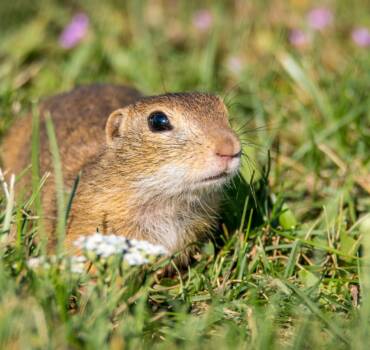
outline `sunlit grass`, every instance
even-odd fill
[[[39,192],[44,182],[54,178],[58,195],[58,236],[62,246],[66,219],[75,193],[64,193],[58,149],[51,120],[46,125],[55,170],[52,175],[39,174],[38,165],[38,115],[34,112],[32,149],[29,170],[32,174],[32,189],[18,189],[13,200],[14,187],[9,174],[1,181],[0,212],[1,246],[0,273],[0,348],[7,348],[202,348],[291,348],[366,349],[369,342],[369,222],[370,124],[369,107],[370,61],[369,48],[353,39],[354,31],[370,25],[367,15],[370,9],[365,2],[328,2],[329,15],[323,28],[317,29],[307,18],[315,4],[308,1],[277,1],[273,2],[213,1],[208,3],[136,1],[122,3],[111,1],[66,4],[52,0],[36,6],[32,2],[22,1],[0,5],[3,35],[0,45],[0,133],[5,134],[15,118],[32,110],[36,100],[83,83],[104,82],[132,84],[149,95],[169,91],[200,90],[218,93],[229,107],[232,124],[241,136],[246,155],[240,177],[226,190],[220,227],[212,240],[201,244],[189,268],[181,269],[171,259],[144,266],[123,269],[116,260],[96,268],[86,265],[86,272],[74,274],[61,248],[46,269],[31,269],[29,260],[43,253],[46,246]],[[75,19],[76,13],[84,13],[89,20],[88,29],[69,49],[61,46],[60,35]],[[173,276],[165,275],[160,271],[166,262],[172,266]],[[15,244],[6,245],[11,227],[16,234]],[[294,29],[301,36],[292,39]]]

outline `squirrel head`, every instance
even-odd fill
[[[240,166],[241,150],[240,140],[230,126],[226,107],[220,98],[214,95],[202,93],[177,93],[143,98],[133,104],[117,110],[109,116],[106,126],[106,133],[107,151],[114,155],[114,166],[119,174],[123,175],[128,183],[138,189],[160,195],[177,195],[197,191],[217,189],[231,179],[237,172]]]

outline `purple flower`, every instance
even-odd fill
[[[310,41],[308,35],[303,31],[299,29],[294,29],[290,31],[289,36],[289,41],[291,44],[292,45],[296,47],[301,47],[306,46],[309,42]]]
[[[73,47],[77,45],[86,35],[88,30],[89,24],[89,19],[87,15],[83,13],[77,13],[72,19],[69,23],[64,29],[59,38],[59,43],[63,48],[68,49]]]
[[[313,9],[308,13],[307,17],[310,27],[316,30],[320,30],[323,29],[329,25],[333,20],[333,16],[332,12],[328,9],[324,7],[318,7]]]
[[[355,44],[360,47],[369,47],[370,45],[370,31],[366,28],[364,27],[360,27],[355,29],[352,31],[352,39]]]
[[[207,31],[211,26],[213,22],[213,16],[211,12],[208,10],[204,9],[198,11],[194,13],[192,22],[193,22],[194,27],[198,29],[200,31]]]

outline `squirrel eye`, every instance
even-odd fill
[[[154,111],[156,112],[152,112],[148,118],[148,122],[150,130],[153,132],[159,132],[172,130],[173,128],[166,114],[160,111]]]

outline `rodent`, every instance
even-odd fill
[[[206,93],[173,93],[146,97],[132,87],[102,84],[76,88],[72,91],[51,97],[40,103],[40,169],[42,174],[48,171],[52,173],[52,162],[44,120],[47,113],[51,116],[56,134],[63,168],[64,185],[67,191],[71,189],[77,174],[82,173],[67,223],[65,243],[67,250],[73,250],[73,242],[77,237],[94,233],[97,229],[102,233],[113,233],[131,238],[144,239],[164,246],[171,253],[178,251],[207,234],[216,225],[219,206],[220,190],[237,172],[240,165],[241,151],[241,141],[229,125],[227,109],[220,97]],[[31,163],[31,135],[32,115],[18,119],[3,142],[3,160],[6,171],[18,173]],[[42,197],[45,219],[49,223],[48,230],[51,244],[55,244],[55,227],[56,205],[53,175],[43,187]]]

